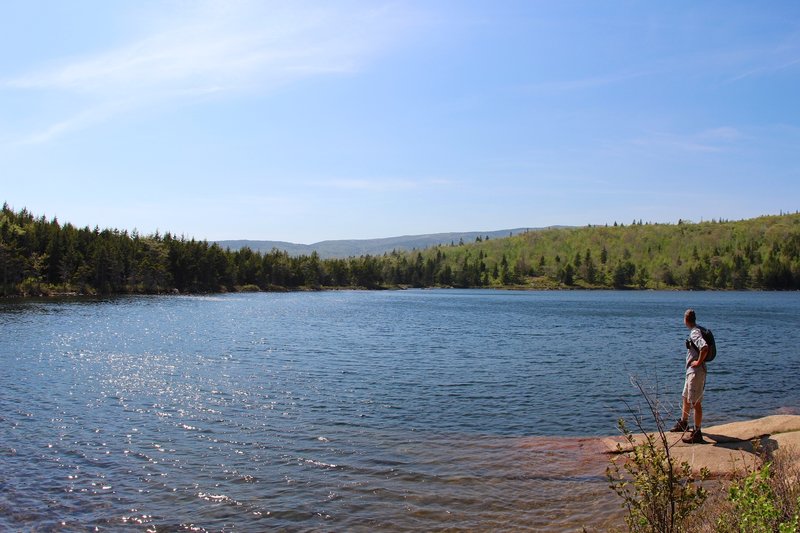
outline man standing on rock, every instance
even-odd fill
[[[703,443],[701,428],[702,420],[702,403],[707,371],[705,361],[710,349],[703,337],[701,331],[696,322],[696,315],[694,309],[688,309],[684,315],[684,323],[690,330],[690,334],[686,342],[687,353],[686,358],[686,369],[685,382],[682,397],[682,417],[670,431],[675,432],[686,432],[688,428],[688,419],[690,411],[694,411],[694,429],[686,436],[682,438],[683,442],[690,443]]]

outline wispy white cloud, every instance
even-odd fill
[[[424,179],[420,180],[410,179],[394,179],[377,178],[375,179],[334,179],[314,182],[314,186],[343,190],[370,192],[391,192],[415,190],[446,187],[454,185],[454,181],[447,179]]]
[[[232,1],[183,4],[189,10],[176,14],[171,24],[148,28],[144,36],[123,46],[0,80],[0,90],[34,91],[44,97],[49,94],[70,94],[79,102],[38,132],[23,136],[26,142],[45,142],[58,136],[151,104],[246,91],[261,92],[308,77],[356,72],[372,59],[401,38],[413,24],[413,16],[391,5],[334,3],[309,6],[302,3]]]
[[[745,138],[744,134],[736,128],[728,127],[719,127],[703,130],[698,132],[682,135],[672,133],[656,132],[632,140],[631,144],[641,147],[655,148],[661,150],[710,153],[717,152],[722,152],[729,149],[731,145]]]
[[[79,111],[65,119],[54,122],[44,128],[31,133],[20,136],[11,144],[21,146],[45,143],[74,131],[80,130],[105,121],[130,108],[135,107],[132,103],[124,101],[110,101],[102,102]]]
[[[735,142],[744,139],[745,136],[739,129],[731,127],[718,127],[699,131],[695,136],[697,139],[715,143]]]
[[[774,74],[800,65],[800,57],[787,60],[777,63],[764,65],[752,68],[727,80],[730,83],[740,81],[745,79]]]
[[[800,32],[796,31],[788,35],[777,33],[775,37],[782,40],[776,43],[761,43],[729,52],[735,60],[736,74],[727,77],[724,83],[733,83],[754,78],[760,78],[775,75],[788,70],[800,67]]]
[[[597,88],[617,84],[658,73],[656,70],[648,70],[644,70],[616,73],[611,73],[606,75],[585,77],[568,80],[553,80],[540,82],[526,85],[524,89],[531,90],[537,90],[558,92],[596,89]]]

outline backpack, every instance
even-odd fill
[[[696,326],[700,331],[702,337],[708,346],[709,347],[709,351],[704,361],[704,362],[708,362],[713,361],[717,354],[717,352],[714,335],[711,330],[698,325]]]

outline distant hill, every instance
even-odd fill
[[[544,228],[518,228],[512,229],[478,232],[460,232],[405,236],[374,239],[354,240],[329,240],[307,245],[280,241],[244,240],[229,240],[215,241],[223,248],[229,248],[234,251],[247,247],[254,251],[265,253],[275,249],[285,251],[292,256],[310,255],[314,250],[323,259],[356,257],[366,255],[382,255],[393,250],[402,251],[428,248],[434,246],[474,242],[478,238],[484,239],[488,238],[493,239],[507,237],[531,231],[539,230]]]
[[[176,237],[170,233],[144,236],[122,230],[81,228],[23,210],[16,212],[5,203],[0,211],[0,296],[197,293],[338,289],[343,288],[380,289],[412,287],[551,289],[717,289],[800,290],[800,212],[738,221],[716,221],[693,223],[680,220],[675,224],[637,222],[630,225],[562,227],[440,234],[357,241],[332,241],[296,248],[293,256],[284,251],[270,253],[276,243],[259,243],[269,248],[265,253],[247,249],[227,250],[216,243]],[[312,252],[317,250],[330,258],[323,259]],[[238,243],[257,245],[254,241]]]

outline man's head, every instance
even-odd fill
[[[687,309],[684,315],[684,322],[687,327],[694,327],[696,324],[696,315],[694,309]]]

